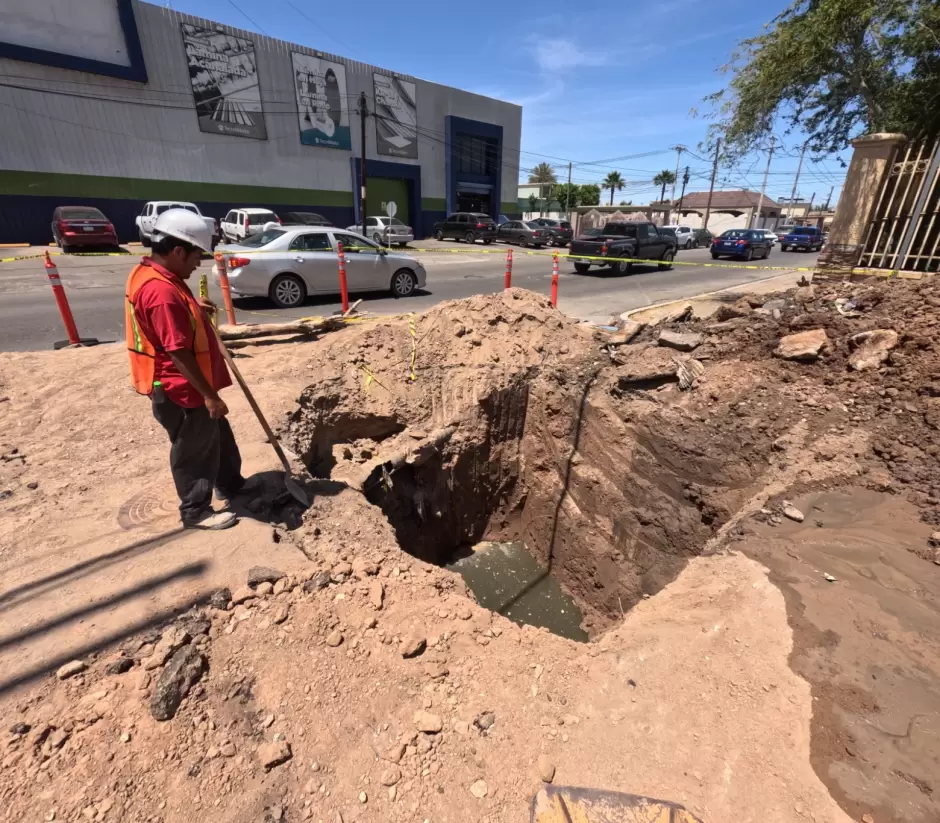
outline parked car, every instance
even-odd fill
[[[497,225],[501,225],[504,223],[509,222],[509,218],[504,214],[500,213],[498,216],[496,221]]]
[[[772,248],[778,241],[777,235],[775,231],[763,229],[760,230],[763,234],[770,242]]]
[[[789,250],[796,250],[819,251],[822,247],[824,243],[823,237],[821,231],[816,227],[802,227],[798,226],[794,228],[780,240],[782,253]]]
[[[496,236],[496,224],[489,215],[469,212],[458,212],[448,216],[446,220],[435,224],[433,232],[435,239],[440,241],[446,238],[462,239],[469,243],[474,243],[478,240],[483,240],[484,244],[491,244]]]
[[[732,229],[724,232],[712,240],[711,251],[711,258],[716,259],[725,256],[750,260],[756,257],[765,259],[770,256],[772,245],[763,230],[739,229]]]
[[[676,252],[677,244],[676,238],[667,233],[660,233],[655,224],[642,222],[608,222],[600,235],[594,236],[582,235],[572,241],[568,257],[575,258],[574,266],[577,273],[586,274],[591,266],[611,265],[618,274],[629,274],[633,265],[630,259],[641,259],[659,263],[659,269],[670,269]],[[587,258],[609,258],[609,261],[592,259]]]
[[[783,238],[788,234],[794,231],[797,227],[793,225],[787,225],[783,226],[780,226],[773,230],[777,238],[778,242],[782,242]]]
[[[230,210],[221,222],[221,234],[224,242],[237,242],[245,239],[261,230],[269,223],[281,224],[278,217],[272,210],[260,208],[242,208]]]
[[[691,227],[683,225],[670,225],[662,228],[670,228],[677,239],[677,249],[690,249],[695,247],[696,240],[694,231]]]
[[[546,245],[564,247],[573,239],[573,231],[570,222],[549,218],[536,218],[529,222],[535,223],[548,233]]]
[[[366,235],[372,238],[375,243],[390,246],[394,244],[403,246],[414,240],[413,230],[397,218],[390,218],[386,216],[366,217]],[[358,232],[362,229],[360,225],[346,227],[348,232]]]
[[[696,242],[696,247],[709,247],[714,237],[714,234],[705,228],[694,229],[694,231]]]
[[[510,221],[497,227],[496,239],[509,243],[515,243],[522,247],[531,246],[539,248],[546,244],[549,234],[535,221]]]
[[[232,292],[237,296],[265,296],[279,307],[290,308],[301,305],[310,295],[338,293],[339,285],[336,246],[337,242],[343,242],[348,292],[357,292],[390,290],[394,297],[405,297],[426,285],[426,272],[422,263],[414,257],[400,252],[390,252],[360,234],[335,228],[313,227],[285,227],[277,226],[255,233],[243,242],[222,247],[229,256],[229,281]]]
[[[315,226],[332,227],[333,223],[317,213],[307,212],[284,212],[278,216],[282,225],[289,226]]]
[[[115,227],[98,208],[83,206],[60,206],[54,210],[51,228],[55,243],[66,253],[77,247],[100,246],[110,246],[115,247],[119,245]]]
[[[202,217],[212,233],[213,243],[217,243],[221,237],[219,222],[214,218],[202,215],[198,207],[193,203],[181,201],[149,201],[144,206],[140,214],[135,219],[140,243],[146,247],[150,247],[153,226],[158,216],[170,209],[179,208],[192,212]]]

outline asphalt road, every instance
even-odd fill
[[[679,252],[677,263],[692,263],[661,272],[656,266],[637,266],[630,275],[618,276],[605,269],[592,269],[588,275],[578,275],[566,260],[560,262],[559,308],[572,316],[597,321],[627,310],[760,280],[782,273],[782,268],[814,266],[817,254],[774,252],[768,261],[755,261],[756,269],[741,268],[743,264],[722,260],[717,268],[703,265],[713,263],[706,249]],[[420,241],[416,245],[434,250],[420,253],[428,273],[427,289],[409,298],[397,299],[383,293],[354,296],[363,298],[362,309],[389,314],[424,310],[439,302],[503,289],[506,247]],[[45,350],[66,337],[41,259],[20,259],[0,264],[0,351]],[[123,295],[126,278],[141,249],[130,249],[126,255],[101,257],[54,256],[81,336],[103,341],[123,340]],[[340,308],[338,296],[312,298],[303,307],[291,310],[277,309],[262,298],[241,299],[234,302],[239,322],[274,322],[288,318],[328,314]],[[550,256],[528,256],[514,251],[513,285],[550,295],[552,264]],[[202,265],[209,272],[210,296],[221,305],[221,297],[214,282],[210,260]],[[0,256],[24,256],[44,251],[35,249],[0,250]]]

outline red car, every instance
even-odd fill
[[[101,211],[93,207],[79,206],[63,206],[55,209],[52,224],[52,234],[57,245],[65,252],[77,247],[100,246],[118,246],[118,240],[114,226]]]

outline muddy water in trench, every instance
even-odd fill
[[[503,543],[486,541],[462,552],[445,567],[461,575],[482,606],[497,612],[516,622],[546,628],[553,633],[577,641],[588,641],[588,635],[581,627],[582,613],[575,602],[547,572],[521,542]]]

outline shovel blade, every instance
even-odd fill
[[[287,473],[285,476],[285,487],[292,497],[306,509],[310,505],[309,500],[303,488]]]

